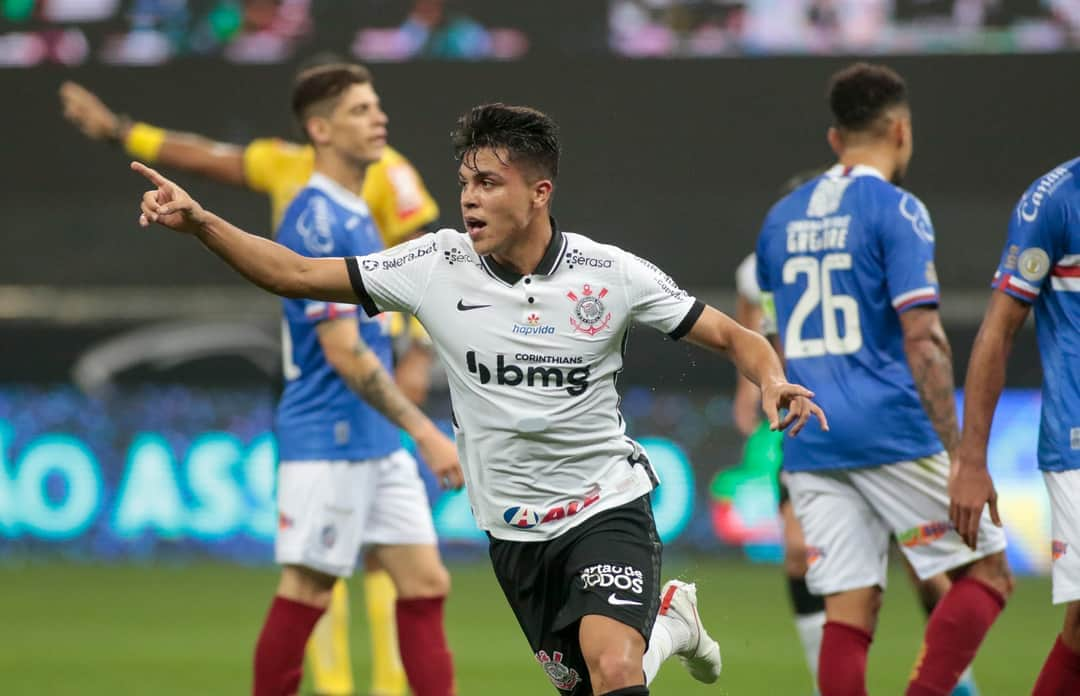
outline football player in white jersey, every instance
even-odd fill
[[[659,482],[644,450],[626,435],[615,386],[630,325],[636,321],[727,355],[762,391],[762,407],[772,427],[797,433],[812,416],[828,427],[808,388],[787,383],[777,355],[764,338],[688,295],[654,265],[618,248],[560,230],[549,214],[559,158],[558,128],[548,116],[531,108],[492,104],[476,107],[460,119],[454,137],[466,234],[446,229],[383,252],[344,259],[306,258],[266,239],[242,231],[202,207],[175,184],[138,162],[131,165],[156,186],[143,195],[141,225],[156,223],[192,235],[255,284],[281,296],[360,303],[368,313],[396,309],[413,313],[427,329],[449,377],[457,442],[474,516],[490,538],[494,570],[539,663],[560,693],[576,695],[644,696],[663,659],[678,654],[695,678],[710,683],[720,676],[720,648],[700,624],[694,585],[673,581],[659,588],[660,548],[648,496]]]

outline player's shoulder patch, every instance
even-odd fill
[[[440,254],[440,261],[451,267],[462,267],[468,265],[480,266],[480,260],[473,248],[468,234],[449,228],[442,228],[431,235],[434,239],[435,250]]]
[[[914,234],[923,241],[932,244],[935,240],[935,234],[929,211],[918,197],[902,188],[893,186],[894,191],[896,192],[897,208],[899,215],[909,223]]]
[[[303,251],[314,256],[325,256],[334,254],[335,244],[335,231],[339,223],[340,213],[327,194],[310,187],[302,190],[293,203],[296,207],[294,221],[291,227],[295,232]]]

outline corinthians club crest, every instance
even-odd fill
[[[567,293],[567,298],[576,303],[570,320],[571,326],[577,331],[593,336],[606,328],[611,320],[612,314],[606,310],[603,299],[608,293],[607,288],[602,288],[597,294],[589,284],[585,284],[581,291],[581,296],[572,291]]]
[[[546,651],[541,650],[535,655],[556,688],[565,691],[571,691],[582,680],[576,670],[563,664],[563,653],[556,651],[549,657]]]

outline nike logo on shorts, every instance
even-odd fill
[[[482,305],[466,305],[463,300],[464,299],[459,299],[457,306],[458,311],[466,311],[483,308],[487,308],[493,306],[488,304]]]
[[[615,606],[632,605],[641,606],[642,602],[639,601],[619,599],[615,593],[611,593],[608,598],[608,603]]]

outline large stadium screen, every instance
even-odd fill
[[[617,54],[633,58],[859,54],[1012,53],[1071,51],[1080,49],[1080,3],[1072,0],[861,0],[609,0],[610,48]]]

